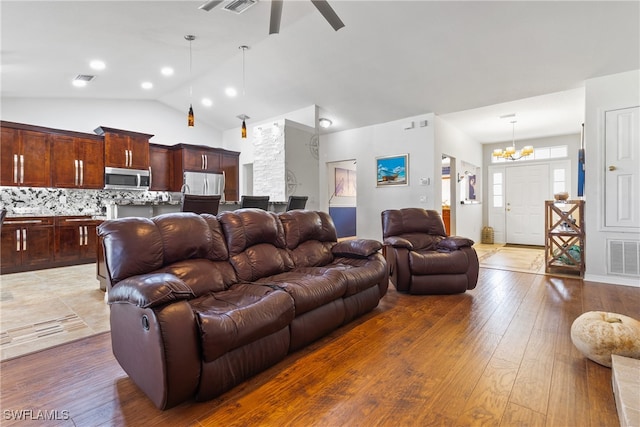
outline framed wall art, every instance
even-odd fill
[[[380,157],[376,157],[377,183],[377,187],[408,185],[408,154],[399,155]]]

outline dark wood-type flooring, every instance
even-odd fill
[[[580,280],[481,268],[477,290],[450,296],[410,296],[397,293],[392,287],[377,309],[295,354],[216,399],[204,403],[188,402],[167,411],[158,411],[128,378],[111,355],[110,336],[106,333],[1,363],[1,386],[2,425],[151,426],[447,426],[479,425],[494,426],[613,426],[619,425],[611,385],[611,371],[586,359],[571,345],[570,327],[575,317],[588,310],[605,310],[640,318],[640,289],[584,282]],[[29,423],[13,421],[6,411],[58,411],[58,419],[68,414],[69,420]]]

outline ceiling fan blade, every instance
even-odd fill
[[[199,5],[199,9],[206,10],[204,11],[209,11],[216,7],[219,4],[223,2],[223,0],[210,0],[200,6]]]
[[[326,0],[310,0],[318,10],[332,27],[337,31],[345,26],[345,25],[333,9]]]
[[[271,10],[270,21],[269,34],[278,34],[280,29],[281,18],[282,14],[283,0],[271,0]]]

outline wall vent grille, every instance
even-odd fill
[[[640,276],[640,242],[635,241],[609,240],[609,267],[609,273],[612,274],[628,276]]]

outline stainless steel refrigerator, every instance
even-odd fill
[[[224,197],[225,177],[224,173],[220,174],[213,173],[191,172],[184,172],[183,179],[183,184],[181,192],[184,194],[205,195],[222,195],[222,201],[224,201]]]

